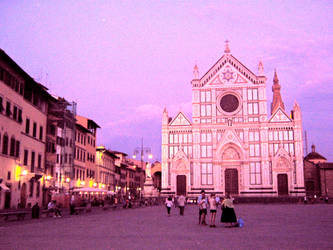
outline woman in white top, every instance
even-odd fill
[[[172,205],[173,205],[172,198],[170,195],[169,198],[168,197],[165,203],[167,208],[168,217],[169,215],[170,217],[170,213]]]
[[[215,222],[217,205],[216,198],[214,193],[213,192],[210,196],[209,200],[208,200],[210,208],[210,227],[216,227]]]

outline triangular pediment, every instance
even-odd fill
[[[226,131],[225,132],[221,138],[218,142],[217,153],[220,155],[224,149],[225,146],[228,145],[236,145],[239,149],[244,150],[244,145],[238,136],[235,130],[231,129]]]
[[[280,144],[278,149],[274,157],[274,160],[278,160],[277,159],[282,157],[288,159],[286,160],[290,160],[290,154],[286,151],[282,145],[283,144]]]
[[[181,112],[179,112],[176,116],[170,123],[169,125],[172,126],[186,126],[191,125],[191,123],[189,119]]]
[[[285,112],[285,111],[280,108],[278,108],[274,114],[273,114],[269,120],[269,122],[290,122],[292,121]]]
[[[248,69],[233,56],[228,54],[219,59],[217,63],[200,79],[201,86],[205,86],[209,87],[214,86],[228,85],[253,84],[258,83],[258,77],[252,72]]]

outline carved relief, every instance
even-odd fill
[[[230,147],[228,148],[223,152],[222,159],[225,160],[239,160],[240,158],[239,154],[238,153],[234,148]]]

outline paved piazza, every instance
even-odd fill
[[[238,216],[244,219],[246,225],[242,228],[223,228],[217,219],[217,229],[198,225],[198,208],[193,205],[186,207],[184,217],[178,216],[178,210],[172,209],[172,216],[167,217],[165,207],[159,206],[127,210],[105,211],[94,211],[90,214],[83,214],[76,216],[67,215],[62,218],[50,218],[46,219],[4,222],[0,221],[0,249],[243,249],[333,249],[333,205],[320,204],[310,205],[290,205],[240,204],[235,207]],[[217,217],[221,214],[219,209]]]

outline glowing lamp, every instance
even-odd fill
[[[96,187],[97,185],[97,183],[94,183],[93,186]]]
[[[150,153],[148,156],[148,159],[152,159],[153,157],[152,153],[151,155]]]
[[[47,177],[46,175],[46,180],[50,180],[52,177],[48,175]]]
[[[23,170],[22,172],[22,176],[23,174],[24,176],[28,174],[28,171],[27,170]]]
[[[136,159],[136,155],[133,155],[132,158],[135,159]]]
[[[70,178],[66,178],[66,182],[69,183],[70,182]]]

